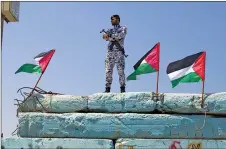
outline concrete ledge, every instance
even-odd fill
[[[44,112],[63,113],[69,113],[82,111],[87,110],[87,106],[88,96],[82,96],[64,95],[55,95],[35,94],[26,100],[26,101],[24,105],[20,108],[18,108],[18,112]]]
[[[133,113],[119,114],[89,113],[58,114],[36,113],[21,113],[19,116],[19,121],[20,125],[18,135],[22,137],[33,137],[37,138],[52,137],[60,138],[64,137],[79,138],[109,139],[128,138],[173,138],[188,138],[221,139],[226,138],[226,118],[213,117],[209,116],[205,117],[200,115],[179,115],[157,114],[137,114]]]
[[[49,112],[60,113],[68,113],[85,111],[89,112],[118,113],[127,113],[131,112],[142,113],[150,113],[157,110],[163,113],[203,113],[203,109],[201,107],[201,94],[185,94],[165,93],[163,98],[156,100],[152,98],[152,93],[148,92],[130,92],[126,93],[99,93],[88,96],[57,95],[42,95],[38,94],[32,97],[25,102],[26,104],[18,112],[44,112],[51,113]],[[226,116],[226,92],[205,95],[205,100],[206,108],[207,112],[219,114],[223,112]],[[36,97],[41,101],[39,103],[35,97]]]
[[[158,105],[156,109],[163,112],[168,112],[185,113],[183,114],[190,113],[203,113],[203,111],[201,108],[201,94],[177,94],[169,93],[165,95],[164,100],[165,101],[158,101],[157,105]],[[221,92],[223,93],[208,94],[204,96],[204,103],[206,107],[207,112],[212,113],[217,113],[215,114],[222,113],[226,114],[226,92]]]
[[[205,101],[207,105],[208,109],[208,111],[216,113],[225,113],[226,115],[226,92],[221,92],[223,93],[218,93],[209,95],[206,99]]]
[[[226,147],[226,140],[200,140],[196,139],[194,140],[176,139],[160,139],[162,140],[156,139],[120,139],[116,141],[115,149],[225,149]]]
[[[68,148],[75,149],[114,149],[114,146],[112,141],[111,140],[97,139],[81,139],[61,138],[17,138],[3,138],[2,141],[2,146],[6,147],[4,148],[7,149],[13,149],[30,148],[39,149],[37,148],[44,149],[61,149],[65,148],[70,149]]]
[[[109,112],[124,112],[149,113],[154,112],[152,111],[157,110],[163,113],[185,113],[183,114],[190,113],[203,113],[203,109],[201,107],[201,94],[196,94],[168,93],[164,93],[164,97],[156,100],[156,98],[152,98],[152,93],[148,92],[129,92],[124,94],[110,93],[109,94],[103,93],[99,93],[89,96],[88,107],[89,111]],[[207,112],[214,113],[226,113],[226,91],[221,93],[210,94],[204,96],[205,100],[205,104]]]
[[[130,92],[128,93],[122,93],[124,94],[116,93],[100,93],[94,94],[89,96],[88,105],[88,107],[89,111],[93,111],[106,112],[110,113],[113,112],[135,112],[139,113],[146,112],[151,112],[155,110],[157,104],[151,98],[151,93],[139,92]]]

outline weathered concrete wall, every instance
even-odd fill
[[[152,93],[148,92],[127,92],[129,93],[119,94],[115,93],[107,94],[100,93],[89,96],[88,105],[88,109],[93,112],[94,110],[102,112],[135,112],[139,113],[144,112],[151,112],[157,110],[164,112],[190,113],[203,113],[203,110],[201,108],[201,94],[189,94],[169,93],[165,93],[163,98],[156,102],[155,99],[152,99]],[[217,93],[213,94],[205,95],[205,102],[208,112],[218,113],[221,112],[226,114],[226,91],[221,93]]]
[[[43,95],[37,94],[28,99],[25,105],[19,111],[19,126],[18,135],[25,138],[5,138],[1,141],[6,148],[28,148],[31,143],[34,148],[55,148],[59,147],[68,148],[88,148],[125,149],[134,149],[138,148],[147,149],[160,149],[164,148],[173,149],[199,149],[203,148],[226,149],[226,117],[219,117],[196,115],[195,114],[204,112],[200,105],[201,101],[201,94],[180,94],[166,93],[165,96],[158,101],[152,99],[152,93],[148,92],[130,92],[121,94],[115,93],[99,93],[88,96],[56,95]],[[226,92],[205,95],[206,112],[217,113],[226,113]],[[163,112],[194,113],[194,115],[151,114],[155,109]],[[101,113],[76,113],[81,111],[92,112],[103,112]],[[113,144],[113,140],[107,139],[117,139],[116,144]],[[121,114],[112,114],[119,112]],[[213,140],[215,139],[223,139],[221,140]],[[51,137],[56,139],[49,139]]]
[[[194,139],[196,140],[174,139],[160,139],[162,140],[156,139],[118,139],[114,145],[112,140],[96,139],[83,139],[59,138],[61,139],[55,138],[5,138],[3,139],[2,140],[2,144],[5,148],[6,149],[19,149],[24,148],[43,149],[64,149],[70,149],[82,149],[115,149],[169,149],[225,149],[226,147],[226,140],[202,140]]]
[[[190,113],[203,113],[203,110],[201,108],[201,94],[182,94],[166,93],[163,99],[159,101],[152,100],[152,93],[148,92],[129,92],[121,94],[117,93],[108,93],[110,94],[102,93],[95,94],[88,96],[82,96],[60,95],[35,95],[39,99],[41,103],[44,107],[44,110],[34,96],[27,100],[26,105],[18,111],[27,112],[33,112],[37,111],[46,112],[45,109],[49,112],[62,113],[67,113],[83,111],[96,112],[124,112],[122,113],[131,112],[142,113],[147,112],[149,113],[157,109],[158,110],[164,112]],[[205,103],[207,107],[207,112],[218,113],[226,113],[226,92],[205,95]]]
[[[217,113],[221,112],[222,113],[226,113],[226,92],[221,92],[223,93],[218,93],[209,95],[206,99],[205,101],[208,106],[206,107],[208,107],[208,111],[211,111]]]
[[[194,139],[196,140],[174,139],[160,139],[162,140],[154,139],[120,139],[116,141],[115,149],[226,149],[226,140],[202,140]]]
[[[34,95],[27,99],[24,105],[19,109],[17,110],[20,112],[44,112],[63,113],[71,113],[75,112],[82,111],[86,110],[88,106],[87,101],[88,103],[88,96],[82,96],[64,95],[50,95],[34,94]]]
[[[131,92],[132,93],[126,93],[122,94],[112,93],[108,94],[100,93],[94,94],[89,96],[88,105],[88,109],[91,111],[110,112],[151,112],[155,110],[157,105],[151,98],[151,93],[144,93],[140,92],[135,93]]]
[[[44,149],[42,148],[49,149],[67,149],[65,148],[78,149],[114,149],[114,145],[112,140],[98,139],[80,139],[62,138],[58,139],[58,138],[16,138],[5,138],[3,139],[2,140],[2,146],[6,147],[4,148],[7,149],[19,149],[23,148]]]
[[[21,113],[19,116],[20,127],[18,132],[20,137],[64,137],[97,138],[115,139],[122,138],[204,138],[208,139],[219,138],[226,138],[226,118],[223,118],[207,116],[204,124],[204,116],[192,115],[188,116],[184,115],[153,114],[137,114],[133,113],[115,114],[93,113],[54,114],[42,113]],[[201,127],[204,125],[203,130]]]

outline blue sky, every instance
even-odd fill
[[[161,45],[159,92],[184,93],[201,93],[201,83],[187,84],[182,84],[173,89],[166,73],[166,67],[171,62],[203,50],[207,51],[206,73],[205,92],[219,92],[226,91],[226,71],[225,67],[226,63],[225,57],[226,53],[226,3],[220,2],[113,2],[22,2],[20,10],[20,22],[5,24],[4,31],[2,58],[2,129],[4,136],[9,137],[16,127],[18,120],[16,116],[16,107],[13,99],[17,98],[22,99],[20,95],[16,93],[19,88],[26,86],[33,87],[38,79],[38,75],[22,73],[15,75],[15,71],[23,64],[27,62],[34,63],[33,57],[42,52],[55,48],[56,52],[43,77],[38,86],[47,91],[51,91],[75,95],[87,95],[104,91],[105,83],[105,71],[104,64],[107,43],[102,38],[102,34],[99,33],[102,28],[111,28],[110,16],[114,14],[119,14],[121,18],[121,25],[126,25],[128,29],[128,34],[125,41],[125,47],[126,53],[130,55],[126,60],[126,68],[125,72],[128,76],[133,70],[133,65],[152,47],[159,41]],[[127,92],[140,92],[155,91],[156,87],[156,73],[140,76],[139,80],[127,82]],[[112,92],[119,92],[119,84],[117,71],[115,67],[113,77]]]

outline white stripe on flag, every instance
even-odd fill
[[[146,63],[147,63],[145,59],[141,62],[141,64]]]
[[[39,65],[39,61],[44,57],[37,57],[39,58],[35,58],[36,63]]]
[[[184,68],[180,70],[178,70],[169,74],[168,75],[171,81],[174,80],[178,79],[192,72],[194,72],[193,67],[193,65],[190,66],[185,68]]]

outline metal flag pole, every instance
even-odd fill
[[[205,87],[205,74],[206,60],[206,52],[204,52],[204,61],[205,59],[204,64],[204,77],[202,81],[202,95],[201,108],[204,108],[204,93],[205,89],[204,91]]]
[[[158,91],[159,81],[159,69],[157,72],[157,77],[156,90],[156,95],[158,95]]]
[[[159,75],[160,67],[159,69],[160,65],[159,67],[160,64],[158,64],[157,78],[156,89],[156,94],[158,97],[159,87]],[[160,43],[156,43],[159,44],[159,45],[158,49],[159,47],[158,51],[159,49],[158,58],[158,63],[160,63],[160,47]]]
[[[201,100],[202,98],[201,104],[201,108],[205,107],[204,106],[204,91],[205,83],[204,85],[205,81],[202,81],[202,95]]]

